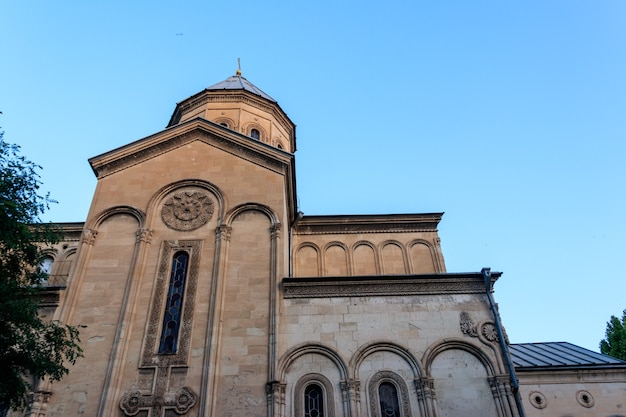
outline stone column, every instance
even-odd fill
[[[414,382],[421,415],[428,417],[433,417],[437,415],[435,410],[436,406],[435,401],[436,399],[434,387],[434,381],[432,378],[422,377],[420,378],[415,378]]]

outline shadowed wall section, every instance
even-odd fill
[[[72,323],[87,326],[81,330],[81,338],[86,360],[79,360],[74,368],[84,368],[82,372],[74,372],[85,377],[75,385],[82,388],[69,394],[74,401],[59,401],[59,406],[71,405],[73,409],[64,410],[65,415],[96,415],[100,398],[104,388],[103,384],[114,342],[116,330],[125,289],[128,280],[136,242],[136,232],[139,226],[136,218],[127,214],[115,214],[105,219],[99,226],[87,264],[86,273],[78,283],[79,287],[75,306],[72,312]]]
[[[218,362],[219,370],[216,391],[216,415],[227,417],[232,415],[263,415],[267,413],[265,386],[268,381],[269,330],[270,316],[270,223],[268,217],[262,212],[249,210],[239,214],[233,221],[228,256],[228,266],[225,276],[220,345]]]
[[[449,349],[438,354],[432,363],[431,372],[434,382],[437,406],[440,417],[465,417],[471,409],[471,415],[486,417],[499,417],[488,380],[488,372],[482,362],[475,355],[460,349]]]

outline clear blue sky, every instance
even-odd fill
[[[53,221],[84,221],[96,181],[86,159],[161,130],[167,123],[176,103],[233,74],[240,56],[244,76],[276,99],[298,126],[297,174],[300,209],[307,214],[407,213],[446,211],[439,230],[449,272],[479,271],[484,266],[504,272],[495,293],[511,342],[568,341],[596,351],[609,317],[626,309],[626,167],[626,1],[531,0],[523,2],[469,1],[302,2],[288,1],[107,1],[0,1],[0,122],[7,141],[21,145],[26,156],[43,166],[43,188],[59,201],[44,218]]]

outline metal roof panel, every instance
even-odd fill
[[[245,90],[271,101],[276,102],[274,99],[250,82],[245,78],[240,75],[235,75],[230,77],[225,80],[215,84],[207,88],[207,90]]]
[[[626,366],[626,362],[619,360],[615,358],[580,347],[567,342],[548,342],[544,343],[531,343],[511,344],[509,348],[514,365],[517,368],[563,367],[573,367]]]

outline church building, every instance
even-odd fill
[[[80,336],[84,354],[59,383],[39,382],[27,415],[41,417],[95,416],[100,417],[448,417],[475,416],[486,417],[626,415],[626,363],[565,343],[509,345],[493,299],[493,286],[501,274],[487,270],[467,273],[447,272],[437,229],[443,213],[376,215],[304,215],[299,211],[295,173],[296,126],[275,100],[238,73],[178,103],[165,130],[88,160],[98,180],[86,222],[60,224],[67,234],[43,262],[50,269],[43,314],[69,324],[82,326]]]

